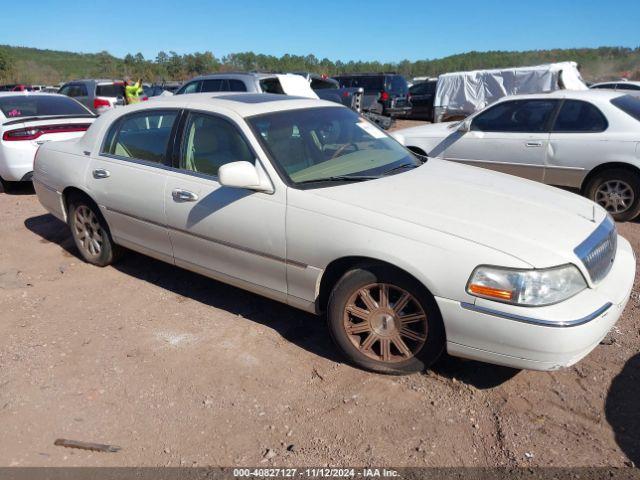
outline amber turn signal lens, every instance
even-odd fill
[[[475,284],[471,284],[469,287],[469,291],[474,294],[482,296],[491,297],[503,300],[511,300],[513,296],[513,290],[503,290]]]

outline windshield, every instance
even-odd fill
[[[68,97],[60,95],[43,95],[36,94],[32,95],[20,95],[5,97],[0,97],[0,109],[6,118],[16,118],[36,116],[79,115],[85,116],[92,114],[86,108],[76,101]]]
[[[394,171],[399,171],[402,166],[413,167],[422,164],[411,153],[381,130],[348,108],[323,107],[309,109],[291,110],[266,114],[250,118],[249,122],[266,150],[270,153],[278,168],[293,184],[319,182],[337,177],[362,177],[373,178]]]

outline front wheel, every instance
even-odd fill
[[[92,264],[103,267],[109,265],[114,262],[119,255],[120,251],[120,247],[114,244],[108,229],[106,223],[96,205],[84,198],[79,197],[71,200],[68,209],[68,221],[75,244],[84,260]]]
[[[444,349],[445,337],[441,316],[434,299],[417,282],[407,275],[386,267],[368,266],[350,270],[336,284],[330,296],[327,315],[330,332],[335,342],[351,362],[362,368],[380,373],[405,374],[424,370],[435,362]]]
[[[640,174],[631,170],[623,169],[609,169],[597,174],[589,181],[585,192],[587,197],[600,205],[608,211],[616,221],[627,221],[631,220],[640,214]]]

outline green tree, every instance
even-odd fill
[[[4,50],[0,50],[0,80],[5,80],[9,78],[12,72],[12,60],[8,53]]]

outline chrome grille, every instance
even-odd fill
[[[614,221],[608,216],[589,237],[574,249],[574,253],[578,256],[589,273],[591,279],[594,283],[598,283],[609,273],[614,261],[617,249],[617,233]]]

